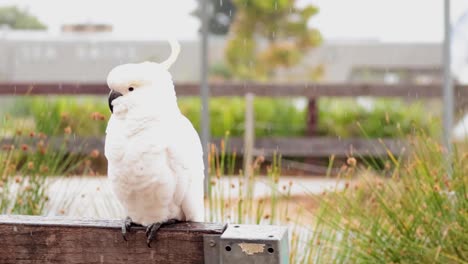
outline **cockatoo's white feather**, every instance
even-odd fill
[[[118,198],[134,222],[147,225],[157,222],[164,222],[171,219],[191,221],[204,221],[203,187],[204,169],[201,144],[197,133],[190,122],[179,110],[171,75],[168,71],[168,67],[175,61],[177,54],[172,54],[164,65],[151,62],[146,62],[138,64],[127,64],[115,67],[109,74],[107,81],[111,90],[123,94],[112,101],[113,113],[109,121],[106,131],[105,154],[108,160],[108,176]]]
[[[161,63],[166,69],[169,69],[173,64],[176,60],[180,52],[180,45],[178,41],[174,39],[170,39],[169,41],[171,48],[171,53],[167,60]]]

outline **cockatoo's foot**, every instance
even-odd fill
[[[152,224],[148,226],[146,230],[147,242],[148,247],[151,247],[151,243],[154,239],[157,231],[159,230],[161,226],[171,225],[179,222],[179,221],[175,219],[171,219],[167,221],[162,223],[158,222]]]
[[[122,235],[124,240],[127,241],[126,235],[130,230],[132,226],[141,226],[141,225],[134,222],[132,220],[129,216],[127,216],[124,221],[122,225]]]

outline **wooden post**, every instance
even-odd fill
[[[317,102],[316,98],[308,98],[307,118],[306,123],[306,137],[316,137],[318,133],[318,109]],[[305,163],[310,164],[314,164],[317,160],[316,158],[312,157],[308,157],[305,159]]]
[[[306,132],[306,136],[310,137],[317,136],[318,130],[318,107],[316,98],[309,98],[308,101],[307,121]]]
[[[254,121],[255,123],[254,112],[254,95],[251,93],[247,93],[245,96],[246,107],[245,116],[245,120],[244,143],[244,174],[246,179],[253,174],[252,168],[253,156],[254,146],[255,126]]]
[[[163,227],[157,234],[150,248],[146,246],[145,227],[135,227],[127,235],[128,241],[124,241],[121,234],[121,228],[122,220],[107,220],[73,219],[61,217],[52,217],[0,215],[0,263],[66,263],[85,264],[110,263],[114,264],[125,263],[141,264],[146,263],[206,263],[210,264],[221,263],[228,264],[233,263],[266,263],[279,264],[288,263],[289,255],[287,227],[264,225],[228,225],[212,223],[199,223],[187,222]]]

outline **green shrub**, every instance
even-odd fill
[[[353,99],[341,99],[339,100],[324,98],[319,101],[319,133],[323,135],[336,135],[342,137],[349,137],[364,136],[372,138],[397,137],[412,134],[415,129],[422,130],[427,134],[435,135],[440,124],[433,115],[427,113],[428,111],[421,102],[405,103],[401,100],[379,99],[375,101],[374,106],[372,110],[368,110]]]
[[[106,102],[105,97],[84,97],[63,96],[59,97],[25,97],[16,99],[14,106],[9,112],[13,115],[25,117],[32,117],[35,122],[34,130],[50,135],[64,135],[65,128],[69,127],[73,133],[82,136],[100,136],[104,134],[107,123],[106,121],[110,115]]]
[[[407,104],[399,100],[380,99],[375,102],[374,110],[369,111],[352,99],[332,99],[324,98],[319,100],[318,134],[322,136],[336,136],[346,138],[363,136],[372,138],[385,137],[399,137],[411,134],[415,128],[422,130],[429,134],[436,134],[439,124],[432,115],[428,114],[423,105],[418,102]],[[261,98],[255,98],[255,107],[256,136],[305,136],[307,114],[306,110],[296,106],[294,100],[282,99],[278,100]],[[223,98],[210,101],[211,115],[211,134],[217,137],[222,137],[225,131],[230,131],[232,136],[240,136],[243,132],[245,105],[243,98],[234,98],[230,99]],[[200,100],[192,98],[184,98],[179,100],[181,109],[195,125],[199,130],[200,118]]]
[[[434,116],[429,114],[422,104],[417,102],[408,104],[400,100],[379,99],[375,101],[374,109],[369,111],[352,99],[335,99],[323,98],[319,100],[318,135],[323,136],[335,136],[344,138],[365,136],[370,138],[387,137],[400,137],[412,133],[415,128],[420,129],[432,135],[436,135],[439,123],[434,120]],[[82,136],[100,136],[104,134],[106,122],[97,121],[92,118],[96,114],[106,121],[110,114],[105,97],[68,97],[42,97],[18,98],[10,113],[22,118],[33,117],[36,130],[51,135],[63,135],[65,127],[70,127],[75,134]],[[255,132],[257,137],[274,136],[292,137],[305,135],[307,115],[306,109],[297,105],[297,99],[279,99],[255,98]],[[244,98],[234,97],[232,98],[215,98],[210,101],[211,133],[214,137],[222,137],[227,130],[233,136],[242,136],[244,129],[245,103]],[[179,98],[179,105],[181,110],[192,122],[198,131],[200,128],[200,120],[201,104],[199,98]]]
[[[293,100],[276,100],[261,98],[256,98],[254,103],[255,119],[256,124],[255,133],[257,137],[268,136],[298,136],[303,135],[305,128],[305,111],[295,107]],[[223,137],[228,130],[232,136],[241,136],[244,130],[245,108],[245,99],[237,97],[235,98],[217,98],[210,101],[211,134],[215,137]],[[194,124],[195,128],[199,131],[200,127],[201,105],[199,98],[183,98],[179,100],[179,105],[182,113],[188,117]]]

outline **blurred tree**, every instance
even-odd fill
[[[39,21],[38,18],[29,13],[27,10],[22,10],[15,6],[8,6],[6,7],[0,7],[0,25],[6,25],[13,29],[25,29],[40,30],[47,29],[46,25]]]
[[[192,13],[194,16],[201,17],[201,13],[200,2],[203,1],[208,1],[208,29],[209,33],[216,35],[224,35],[228,32],[233,19],[236,12],[236,8],[232,2],[232,0],[198,0],[199,4],[197,9]]]
[[[299,63],[306,51],[319,45],[322,40],[319,30],[307,26],[310,18],[318,13],[318,8],[312,5],[307,5],[303,7],[298,7],[295,0],[233,0],[237,12],[231,30],[232,35],[227,44],[225,53],[227,65],[232,73],[236,78],[250,80],[266,80],[273,75],[276,69],[290,67]]]

